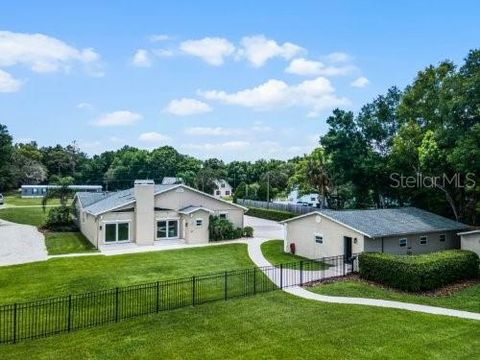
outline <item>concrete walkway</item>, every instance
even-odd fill
[[[377,299],[342,297],[322,295],[311,292],[299,286],[290,286],[282,290],[288,293],[306,299],[330,303],[357,305],[363,305],[387,308],[399,309],[417,312],[476,320],[480,320],[480,313],[471,312],[424,305]],[[269,239],[253,238],[248,243],[248,253],[251,259],[257,266],[261,267],[272,266],[265,258],[261,251],[261,244]],[[283,269],[283,279],[297,279],[298,271],[289,269]],[[263,271],[275,284],[279,285],[277,271],[273,272],[269,271]]]
[[[48,260],[48,255],[44,240],[44,236],[38,230],[35,226],[19,224],[6,221],[0,219],[0,266],[4,266],[18,264]]]

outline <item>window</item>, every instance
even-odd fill
[[[105,224],[105,242],[108,243],[118,242],[125,241],[129,241],[129,222],[120,222],[118,223],[109,223]]]
[[[220,190],[216,190],[216,195],[220,195],[221,194]]]
[[[324,240],[323,235],[321,235],[317,234],[316,236],[315,234],[315,241],[316,243],[323,244],[324,242]]]
[[[422,245],[426,245],[427,243],[427,236],[421,236],[420,239],[420,244]]]
[[[225,186],[225,183],[221,183],[221,187],[224,188],[225,188],[226,184]]]
[[[226,196],[229,196],[230,195],[230,191],[226,190],[225,193]]]
[[[178,220],[160,220],[162,221],[157,221],[157,239],[164,239],[177,238],[178,236],[178,224],[179,226]]]
[[[399,246],[402,247],[406,247],[407,245],[407,240],[406,238],[403,238],[399,239]]]
[[[199,227],[203,225],[203,220],[201,219],[196,219],[196,226],[197,226]]]
[[[446,236],[445,234],[441,234],[439,237],[439,241],[441,242],[445,242],[446,240]]]
[[[219,216],[220,219],[227,219],[227,213],[220,213]]]

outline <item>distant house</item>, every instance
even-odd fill
[[[162,180],[161,184],[164,185],[182,184],[184,184],[184,182],[182,178],[178,177],[164,177]]]
[[[290,251],[290,245],[294,243],[296,254],[312,259],[324,257],[343,255],[350,257],[355,253],[365,252],[382,252],[396,254],[412,254],[425,253],[460,247],[458,231],[469,229],[468,225],[413,207],[403,208],[363,210],[321,210],[312,212],[283,221],[285,236],[285,251]]]
[[[214,190],[213,195],[218,198],[231,196],[232,194],[232,187],[226,180],[220,179],[218,180],[214,180],[215,187]]]
[[[22,185],[20,189],[21,196],[22,198],[39,197],[43,197],[48,191],[50,189],[58,188],[60,185]],[[68,186],[72,191],[81,192],[102,192],[102,185],[70,185]]]
[[[300,193],[298,189],[293,189],[288,195],[287,199],[287,203],[305,205],[315,207],[320,207],[321,203],[322,196],[317,193],[311,193],[300,195]]]
[[[76,211],[76,221],[81,231],[91,243],[97,247],[105,245],[123,243],[135,243],[139,245],[154,245],[158,240],[166,243],[178,241],[188,244],[209,243],[209,216],[213,215],[225,218],[231,221],[235,227],[243,227],[243,222],[245,207],[222,200],[183,184],[165,184],[155,185],[152,180],[136,180],[133,188],[112,193],[77,193],[74,200],[74,204]]]

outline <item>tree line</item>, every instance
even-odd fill
[[[326,120],[329,131],[319,139],[319,146],[310,153],[285,161],[279,160],[235,161],[228,163],[214,158],[203,161],[181,153],[168,145],[150,151],[127,146],[115,151],[108,151],[90,157],[81,151],[76,144],[39,147],[36,143],[14,144],[5,126],[0,125],[0,186],[3,190],[16,188],[20,185],[50,182],[67,176],[82,184],[103,184],[108,191],[130,187],[136,178],[150,178],[159,183],[164,176],[181,177],[189,185],[211,193],[214,187],[213,179],[225,178],[236,190],[236,196],[262,200],[285,196],[292,188],[297,187],[304,193],[314,191],[324,196],[330,208],[375,208],[399,206],[416,206],[472,224],[478,224],[480,209],[480,183],[477,176],[480,172],[480,50],[471,50],[460,67],[447,60],[419,71],[413,82],[403,89],[393,87],[363,106],[357,114],[336,108]]]

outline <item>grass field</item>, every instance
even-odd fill
[[[42,204],[42,198],[22,198],[21,196],[17,195],[7,195],[9,196],[5,196],[5,204],[7,205],[24,206],[30,206],[35,205],[37,206]],[[58,199],[52,199],[48,201],[48,205],[60,205],[60,203]]]
[[[45,242],[49,255],[55,255],[72,253],[76,253],[95,252],[97,251],[93,245],[79,232],[47,232],[45,235]]]
[[[0,219],[2,219],[13,222],[23,224],[38,226],[42,225],[46,216],[48,212],[48,208],[46,208],[46,212],[43,211],[42,207],[32,207],[24,208],[20,207],[16,208],[12,207],[10,208],[0,209]]]
[[[310,291],[325,295],[344,296],[371,298],[391,300],[421,304],[457,309],[471,311],[480,313],[480,284],[474,285],[454,293],[453,295],[438,296],[416,295],[404,293],[374,285],[360,280],[347,280],[324,284],[309,288]]]
[[[0,358],[5,359],[170,359],[295,359],[299,358],[312,359],[403,359],[407,358],[426,359],[472,359],[480,357],[480,327],[479,322],[397,310],[321,303],[297,298],[279,291],[271,293],[204,305],[162,313],[48,338],[27,341],[14,345],[0,345]]]
[[[47,261],[4,267],[0,267],[0,303],[33,300],[40,298],[112,288],[160,280],[169,279],[242,268],[254,266],[247,255],[246,244],[230,244],[207,247],[112,256],[88,256],[51,259]]]
[[[261,248],[263,254],[268,261],[273,265],[285,264],[291,262],[297,262],[302,260],[311,261],[303,257],[284,252],[283,248],[284,240],[270,240],[262,243]],[[313,263],[309,262],[307,270],[320,270],[324,269],[328,266],[326,264],[318,262]],[[285,265],[288,269],[289,264]],[[291,265],[295,267],[295,264]]]

